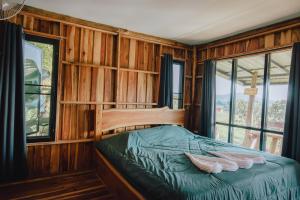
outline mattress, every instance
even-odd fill
[[[211,200],[260,200],[264,199],[273,200],[293,200],[300,199],[300,165],[294,160],[248,149],[221,142],[194,134],[183,128],[175,126],[160,126],[154,128],[144,129],[120,134],[100,141],[95,144],[97,148],[134,187],[143,194],[146,199],[188,199]],[[207,155],[207,151],[219,151],[254,152],[263,155],[267,160],[266,164],[260,165],[255,165],[249,169],[240,169],[235,172],[222,172],[218,174],[209,174],[197,169],[183,153],[186,152],[197,154]]]

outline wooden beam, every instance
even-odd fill
[[[121,48],[120,50],[121,46],[121,40],[122,34],[119,32],[117,36],[117,43],[116,60],[117,67],[116,80],[116,107],[117,109],[119,104],[120,98],[120,84],[121,86],[120,79],[120,64]]]
[[[289,74],[289,70],[288,70],[283,66],[277,62],[272,59],[271,58],[271,63],[272,63],[277,66],[277,67],[281,69],[287,73]]]
[[[117,103],[115,102],[103,102],[99,101],[101,102],[93,101],[60,101],[60,104],[66,104],[81,105],[114,105]]]
[[[300,17],[292,19],[282,22],[281,22],[264,27],[252,30],[245,32],[232,36],[218,40],[205,44],[203,44],[197,45],[197,47],[205,49],[209,48],[213,48],[230,44],[244,40],[253,38],[257,37],[274,33],[280,31],[300,26]]]
[[[24,29],[24,31],[26,34],[39,36],[47,38],[61,40],[65,39],[67,38],[59,35],[49,34],[41,32],[35,31]]]
[[[93,142],[94,140],[94,138],[89,138],[87,139],[68,140],[61,140],[46,142],[41,142],[31,143],[27,143],[27,147],[33,146],[37,146],[54,145],[66,144],[79,143],[84,143]]]
[[[123,71],[133,72],[142,73],[150,74],[157,75],[160,73],[158,72],[144,70],[133,69],[127,68],[122,68],[121,66],[120,70]]]
[[[88,63],[77,62],[61,61],[62,64],[69,65],[79,66],[86,67],[98,68],[102,68],[116,70],[118,69],[115,67],[114,67],[103,65]]]

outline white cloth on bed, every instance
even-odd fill
[[[215,157],[206,156],[202,155],[198,155],[187,153],[184,154],[191,160],[191,161],[196,167],[203,171],[210,173],[219,173],[223,171],[221,170],[228,171],[234,171],[238,170],[239,166],[235,162],[221,158]]]
[[[210,151],[209,153],[216,156],[236,162],[238,164],[239,168],[243,168],[248,169],[252,167],[254,163],[255,164],[264,164],[266,160],[265,159],[263,156],[246,153],[230,152],[224,152]]]

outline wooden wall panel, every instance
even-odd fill
[[[60,52],[58,69],[57,108],[57,120],[55,141],[43,143],[28,144],[28,165],[31,176],[40,176],[90,168],[92,167],[92,142],[95,138],[96,134],[101,136],[101,129],[99,121],[99,114],[103,109],[120,108],[126,109],[133,108],[149,108],[156,107],[158,99],[161,56],[165,53],[170,53],[177,59],[186,63],[186,76],[185,95],[186,109],[190,110],[191,101],[192,69],[193,56],[190,47],[166,40],[140,34],[127,32],[125,34],[122,30],[91,23],[94,27],[84,24],[74,23],[74,21],[83,22],[77,19],[52,15],[43,11],[25,8],[20,14],[9,21],[23,25],[25,33],[60,40]],[[127,127],[120,130],[129,130],[145,127],[143,126]]]
[[[184,89],[184,109],[186,110],[185,127],[186,127],[191,130],[192,126],[192,122],[193,102],[192,95],[193,97],[193,76],[194,78],[193,67],[194,59],[193,55],[193,51],[189,50],[182,50],[182,49],[179,51],[177,50],[173,53],[178,55],[174,56],[176,58],[183,59],[185,60],[181,60],[185,62],[184,68],[185,70]]]
[[[203,62],[207,59],[220,59],[267,51],[291,46],[293,42],[300,41],[300,31],[299,18],[285,24],[269,27],[262,31],[253,32],[243,35],[195,47],[193,51],[191,47],[167,40],[135,33],[121,29],[75,19],[25,7],[25,11],[14,17],[9,21],[23,25],[26,33],[59,40],[60,44],[60,53],[58,83],[57,117],[56,138],[54,142],[38,144],[29,144],[28,149],[28,163],[31,175],[35,176],[60,173],[66,171],[77,170],[91,167],[92,141],[95,136],[95,130],[99,130],[99,123],[94,124],[93,116],[102,109],[121,108],[146,108],[157,107],[159,86],[161,57],[165,53],[172,54],[174,59],[185,63],[184,96],[184,107],[186,111],[187,127],[192,130],[198,130],[200,119],[200,104],[203,73]],[[128,130],[142,127],[127,127]]]
[[[71,143],[67,144],[58,144],[44,145],[28,146],[28,166],[30,175],[34,177],[52,174],[62,173],[63,172],[77,170],[83,170],[91,168],[92,164],[93,147],[93,143]]]

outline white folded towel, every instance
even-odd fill
[[[191,154],[189,153],[185,153],[186,156],[190,159],[193,164],[201,170],[210,173],[220,173],[222,170],[227,171],[235,171],[239,168],[237,164],[238,163],[236,163],[232,161],[216,157],[212,157],[200,155]]]
[[[252,159],[254,164],[264,164],[266,161],[265,157],[258,155],[245,153],[229,152],[224,152],[227,154],[240,158],[246,158],[244,157],[251,159]]]
[[[236,162],[240,168],[243,168],[248,169],[252,167],[254,163],[257,164],[261,164],[265,163],[265,158],[262,156],[251,154],[246,153],[228,152],[222,152],[210,151],[209,153],[219,157],[223,158]]]
[[[203,171],[204,171],[208,173],[220,173],[222,170],[222,165],[221,165],[218,163],[213,161],[209,161],[202,159],[197,158],[192,155],[193,154],[185,153],[186,155],[196,167]]]

